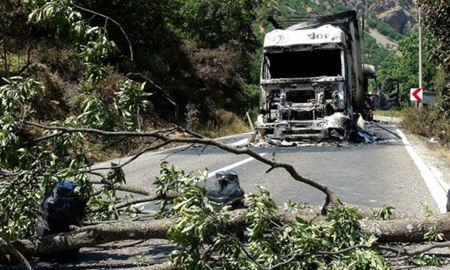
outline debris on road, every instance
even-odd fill
[[[239,180],[238,174],[234,171],[220,171],[215,174],[216,180],[213,186],[209,186],[207,190],[207,197],[212,201],[226,205],[231,205],[233,209],[243,208],[244,192],[240,185]]]

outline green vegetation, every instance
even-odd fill
[[[403,120],[403,124],[410,132],[427,137],[433,137],[440,142],[447,145],[450,141],[449,131],[450,101],[448,88],[449,86],[450,62],[448,56],[450,51],[448,43],[449,33],[447,28],[441,26],[448,24],[450,17],[448,13],[449,3],[438,3],[434,1],[423,0],[421,2],[422,6],[426,11],[427,16],[425,16],[426,28],[423,34],[423,61],[423,81],[425,91],[430,91],[439,93],[441,97],[437,103],[430,107],[423,109],[408,108],[396,114],[400,114]],[[390,78],[399,79],[400,83],[400,99],[404,108],[409,106],[409,89],[418,87],[418,36],[417,32],[412,32],[406,37],[399,39],[399,36],[383,24],[377,23],[371,16],[368,21],[368,25],[395,40],[398,40],[399,47],[397,53],[391,53],[386,55],[382,68],[378,72],[378,81],[381,83]],[[388,84],[384,90],[385,93],[393,91],[396,86]],[[384,112],[383,114],[391,115],[391,112]]]
[[[397,109],[391,109],[387,110],[378,110],[374,112],[375,115],[388,117],[392,117],[401,118],[402,116],[402,111]]]
[[[57,180],[70,178],[79,183],[77,193],[84,198],[90,198],[88,207],[94,210],[89,217],[102,220],[119,217],[113,205],[119,202],[114,189],[105,189],[95,193],[84,169],[102,155],[91,151],[102,152],[121,143],[133,147],[133,141],[123,143],[123,139],[86,137],[78,133],[59,134],[55,132],[40,132],[27,125],[26,120],[69,127],[95,128],[106,131],[122,130],[142,132],[153,127],[149,121],[154,114],[171,113],[175,118],[166,117],[181,123],[187,122],[211,135],[222,135],[246,130],[246,125],[232,110],[241,114],[253,105],[245,104],[255,100],[255,88],[248,84],[250,73],[247,67],[257,46],[251,25],[260,1],[228,1],[227,8],[213,1],[195,2],[178,1],[152,3],[145,1],[114,2],[88,1],[76,4],[69,0],[55,0],[49,1],[30,0],[8,6],[0,12],[17,17],[17,25],[26,28],[32,25],[33,29],[23,40],[17,36],[20,32],[11,32],[11,28],[2,28],[3,34],[16,42],[0,42],[3,53],[1,75],[7,77],[0,84],[0,169],[19,174],[15,181],[0,181],[0,237],[8,241],[31,236],[34,232],[34,221],[38,213],[38,206],[45,189],[54,185]],[[120,168],[114,164],[106,180],[115,184],[123,183],[124,179]],[[11,64],[13,55],[30,51],[31,57],[23,65]],[[151,78],[164,73],[163,78],[174,77],[162,89]],[[215,34],[211,36],[204,32],[203,25],[209,25]],[[224,21],[213,22],[213,18],[219,10]],[[182,14],[173,14],[172,7],[176,4]],[[178,106],[166,107],[168,101],[175,100]],[[128,20],[129,16],[142,16],[143,20]],[[152,141],[140,140],[141,144],[151,145]],[[156,21],[162,28],[155,29],[152,24]],[[11,198],[17,198],[17,204],[11,206]],[[148,42],[159,45],[156,51]],[[186,19],[186,24],[179,24]]]
[[[212,119],[220,111],[232,112],[244,120],[245,112],[257,107],[259,91],[256,86],[259,79],[259,70],[249,68],[254,61],[256,52],[260,46],[253,30],[255,21],[262,1],[156,1],[116,1],[86,0],[77,1],[77,5],[70,5],[71,1],[57,1],[54,7],[47,3],[46,12],[59,12],[52,21],[33,25],[33,31],[29,33],[27,24],[29,7],[20,1],[2,1],[1,16],[9,21],[1,27],[2,38],[0,49],[5,52],[0,58],[0,76],[7,77],[20,74],[49,78],[43,81],[45,88],[43,95],[51,97],[52,110],[47,110],[45,120],[54,120],[55,116],[97,109],[98,113],[109,114],[109,120],[98,124],[107,129],[114,129],[114,122],[126,121],[130,127],[130,116],[109,108],[124,100],[117,96],[124,91],[122,83],[126,83],[129,74],[136,84],[142,85],[142,100],[153,105],[133,109],[132,118],[140,118],[136,127],[151,128],[154,117],[182,125],[186,124],[187,104],[194,104],[199,111],[199,128],[206,129],[211,119],[219,126],[220,119]],[[39,21],[45,14],[33,13],[29,19],[33,22]],[[73,9],[78,12],[68,21],[61,18],[68,15]],[[33,8],[45,2],[39,1],[27,1]],[[96,117],[96,112],[84,112],[83,117]],[[90,10],[107,15],[107,21],[104,16],[93,15]],[[79,22],[85,18],[91,18],[88,25]],[[65,24],[58,27],[53,26],[56,21]],[[69,10],[63,10],[69,2]]]
[[[448,147],[450,142],[450,121],[442,116],[439,112],[439,105],[434,105],[433,107],[421,110],[416,108],[408,108],[401,112],[402,116],[402,124],[406,129],[412,133],[429,138],[433,137],[435,140]]]
[[[439,106],[438,111],[439,114],[442,119],[449,119],[450,115],[450,56],[450,43],[449,41],[450,33],[447,28],[441,26],[450,24],[450,16],[449,12],[450,8],[450,3],[446,2],[438,2],[426,0],[421,0],[420,2],[425,11],[428,16],[425,17],[425,22],[436,39],[433,45],[433,59],[435,64],[441,66],[443,70],[440,74],[440,78],[436,80],[436,83],[442,86],[442,89],[439,89],[442,96]]]
[[[321,1],[309,0],[305,1],[285,0],[280,0],[279,3],[279,15],[283,17],[306,17],[330,15],[344,11],[349,10],[349,7],[341,2],[336,0],[328,1]]]
[[[380,82],[384,81],[388,78],[400,79],[401,85],[400,99],[404,107],[409,104],[409,89],[418,87],[418,73],[419,69],[418,62],[418,34],[414,32],[412,34],[399,41],[398,51],[394,54],[388,55],[385,60],[385,67],[378,72],[378,77]],[[435,43],[435,39],[429,31],[425,31],[423,36],[424,40],[424,48],[423,57],[424,61],[423,66],[423,78],[425,91],[430,91],[437,92],[441,91],[442,83],[440,77],[441,75],[440,68],[432,63],[432,51]],[[393,92],[393,85],[386,85],[385,93]]]
[[[355,208],[345,208],[331,209],[325,223],[314,223],[314,218],[310,220],[298,218],[290,222],[281,221],[277,217],[278,208],[270,196],[268,191],[260,187],[260,194],[247,194],[244,202],[248,207],[243,219],[247,221],[246,230],[249,239],[244,241],[229,224],[233,223],[229,208],[205,199],[207,190],[198,184],[205,181],[206,173],[198,175],[187,174],[163,163],[162,172],[156,183],[160,192],[176,191],[182,195],[173,200],[165,202],[164,206],[171,204],[163,213],[164,217],[171,216],[177,219],[176,224],[170,228],[169,235],[170,239],[178,247],[171,255],[172,262],[182,269],[268,269],[275,266],[281,269],[356,269],[388,269],[387,264],[379,252],[370,249],[376,240],[373,236],[364,234],[358,227],[357,222],[360,217]],[[291,204],[284,207],[294,211],[299,211],[308,206],[302,206]],[[389,216],[390,208],[384,216]],[[345,253],[338,251],[348,249]]]
[[[381,69],[386,67],[387,63],[386,62],[386,58],[387,58],[394,53],[385,48],[378,44],[376,40],[366,32],[364,38],[364,44],[363,42],[364,50],[364,56],[363,61],[364,63],[373,65],[377,68],[377,72]]]
[[[279,12],[273,12],[282,18],[297,18],[300,20],[311,17],[335,14],[341,12],[351,9],[352,8],[340,1],[297,1],[281,0],[276,9]],[[385,23],[372,14],[368,15],[364,37],[364,63],[370,64],[375,66],[379,69],[385,67],[386,63],[385,60],[391,52],[379,44],[377,42],[369,33],[369,27],[377,29],[381,33],[395,40],[401,39],[403,35],[399,33],[386,23]]]
[[[368,27],[378,30],[380,33],[390,38],[395,41],[397,41],[403,38],[403,35],[386,23],[377,18],[375,14],[369,14],[369,16],[367,16],[367,23]]]
[[[305,17],[329,14],[347,10],[347,6],[338,1],[325,2],[307,1],[234,0],[220,1],[145,1],[141,0],[125,1],[79,0],[76,4],[84,8],[69,22],[55,18],[67,25],[56,28],[51,23],[34,25],[32,33],[28,31],[27,20],[29,8],[20,1],[2,1],[1,17],[5,22],[0,30],[5,39],[0,44],[1,50],[8,52],[0,57],[0,76],[5,77],[21,74],[45,77],[43,95],[51,98],[45,109],[40,109],[46,120],[69,113],[80,113],[88,103],[99,109],[114,105],[114,93],[120,92],[120,84],[126,81],[129,73],[138,84],[146,83],[144,91],[147,95],[144,99],[152,103],[152,108],[138,113],[144,129],[155,117],[187,126],[188,104],[193,105],[198,112],[197,118],[199,131],[210,127],[228,129],[221,126],[220,119],[213,119],[221,111],[233,112],[240,119],[244,119],[245,112],[251,111],[252,117],[256,115],[259,102],[259,79],[261,44],[263,35],[270,27],[266,21],[268,14]],[[373,39],[366,35],[366,61],[379,67],[383,65],[388,51],[377,44]],[[79,31],[87,25],[80,24],[76,30],[72,24],[78,22],[80,18],[90,18],[91,33],[81,38]],[[109,113],[111,119],[101,125],[110,128],[125,115],[114,115],[117,111]],[[80,47],[71,42],[88,38],[89,42]],[[105,17],[93,16],[89,9],[109,16],[105,25]],[[98,74],[85,74],[91,79],[80,77],[89,70]],[[103,61],[104,67],[95,66],[98,60]],[[36,5],[43,2],[29,0],[29,4]],[[32,21],[43,15],[32,14]],[[59,10],[62,15],[67,15],[67,11]],[[105,35],[113,41],[108,44]],[[60,7],[67,2],[60,1]],[[176,103],[169,102],[168,97]],[[153,83],[163,87],[158,88]]]

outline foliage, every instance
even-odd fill
[[[116,45],[107,38],[105,29],[98,27],[88,25],[84,20],[81,13],[74,7],[71,0],[55,0],[51,1],[27,0],[28,5],[33,9],[29,16],[29,21],[32,22],[55,27],[57,36],[69,35],[72,40],[78,44],[80,60],[85,65],[85,83],[89,85],[97,83],[106,77],[106,70],[102,62],[116,49]]]
[[[88,218],[92,220],[105,220],[118,219],[120,215],[119,211],[116,207],[116,204],[127,200],[130,196],[121,196],[119,197],[115,188],[115,185],[124,184],[126,183],[125,175],[123,169],[115,163],[111,163],[111,168],[108,172],[104,180],[107,184],[99,192],[90,197],[88,208],[92,209],[89,213]],[[128,210],[121,214],[129,214]]]
[[[176,11],[170,17],[173,27],[180,30],[186,37],[207,47],[217,47],[226,44],[237,46],[244,49],[244,51],[251,52],[256,48],[256,42],[252,27],[257,9],[263,0],[228,0],[224,1],[196,0],[180,1],[178,0],[171,3],[171,9]]]
[[[409,261],[411,263],[414,265],[421,266],[438,266],[442,264],[443,263],[442,259],[439,258],[433,255],[419,254],[421,255],[417,255],[410,258]]]
[[[369,14],[368,18],[367,19],[367,24],[369,27],[377,30],[382,34],[392,39],[393,40],[398,40],[402,39],[403,35],[396,30],[394,29],[388,24],[380,20],[373,14]]]
[[[376,211],[374,211],[374,215],[375,219],[388,220],[390,219],[395,209],[395,208],[391,206],[383,205],[384,206]]]
[[[39,83],[32,78],[26,79],[19,77],[12,77],[11,79],[4,79],[6,84],[0,87],[0,98],[1,102],[0,113],[0,125],[1,129],[0,138],[0,161],[1,167],[12,169],[20,164],[20,157],[23,152],[21,149],[22,143],[20,133],[19,135],[20,127],[19,119],[26,116],[30,110],[30,103],[34,96],[42,89]]]
[[[226,136],[230,134],[235,134],[247,132],[249,131],[248,121],[243,120],[243,119],[234,113],[219,109],[211,112],[211,117],[206,126],[200,126],[197,130],[202,134],[209,137],[214,138]]]
[[[160,165],[161,167],[160,176],[155,179],[154,185],[158,194],[166,195],[171,192],[183,193],[188,188],[201,182],[206,180],[207,176],[206,172],[196,176],[178,169],[164,161]],[[176,210],[168,207],[183,201],[183,197],[178,197],[176,198],[166,198],[158,202],[157,204],[160,208],[160,212],[159,217],[164,217],[173,216]]]
[[[415,134],[427,137],[429,138],[434,137],[434,139],[444,144],[448,144],[450,141],[450,124],[449,119],[444,118],[440,112],[439,108],[439,104],[435,104],[430,107],[421,110],[416,108],[409,108],[405,109],[402,113],[402,125],[409,131]]]
[[[449,25],[450,21],[450,3],[447,1],[420,0],[419,3],[423,9],[423,13],[428,15],[424,17],[426,24],[436,39],[433,45],[434,51],[434,55],[433,53],[435,63],[442,66],[445,74],[440,74],[445,76],[445,84],[441,91],[442,97],[439,107],[439,112],[443,119],[447,119],[450,115],[450,83],[449,79],[450,69],[450,33],[447,28],[442,26]]]
[[[16,74],[26,62],[25,58],[20,56],[20,52],[26,45],[29,41],[29,34],[27,33],[26,18],[27,10],[21,1],[11,0],[2,0],[0,3],[0,51],[2,52],[0,55],[0,77],[5,76],[11,76],[11,74]]]
[[[401,111],[397,109],[389,109],[387,110],[378,110],[374,112],[377,115],[381,116],[390,117],[401,118],[402,116],[402,111]]]
[[[414,32],[411,35],[399,41],[398,53],[389,55],[386,60],[386,67],[379,72],[379,80],[382,82],[389,78],[399,79],[402,83],[401,87],[400,98],[401,102],[405,105],[409,104],[409,89],[418,87],[418,73],[419,67],[417,63],[418,57],[418,34]],[[424,89],[427,91],[436,91],[433,82],[438,69],[432,62],[432,51],[435,40],[432,34],[428,31],[424,31],[423,36],[424,43],[423,60],[423,77]],[[394,91],[388,88],[383,90],[387,93]]]
[[[363,41],[364,55],[363,62],[369,64],[373,65],[379,70],[385,68],[386,68],[387,62],[386,64],[386,59],[394,53],[385,48],[378,44],[378,43],[373,37],[366,33]]]
[[[41,85],[32,78],[25,79],[17,77],[5,80],[5,84],[0,89],[0,99],[3,105],[0,120],[1,131],[0,136],[0,168],[14,172],[12,177],[0,181],[0,235],[4,239],[14,239],[20,237],[30,236],[34,231],[34,221],[38,212],[38,201],[42,196],[45,188],[53,185],[57,179],[72,177],[79,182],[79,192],[85,196],[89,193],[90,187],[84,174],[78,172],[79,168],[87,166],[83,155],[69,153],[75,149],[70,149],[79,138],[78,135],[66,135],[50,139],[44,143],[38,144],[31,143],[27,138],[28,134],[24,132],[22,121],[30,116],[31,111],[31,102],[37,93],[42,90]]]
[[[334,0],[330,1],[321,1],[307,0],[305,1],[285,0],[280,1],[277,9],[280,10],[280,15],[284,17],[294,17],[307,18],[313,16],[319,15],[321,16],[334,14],[348,10],[351,8],[348,4],[341,1]]]
[[[6,115],[8,114],[18,116],[19,112],[24,112],[24,108],[31,100],[37,93],[40,89],[40,83],[31,78],[25,79],[25,80],[21,77],[12,77],[8,79],[4,78],[3,79],[6,84],[0,87],[1,104],[0,111],[1,115]]]
[[[292,223],[283,223],[276,218],[277,207],[265,188],[260,188],[260,194],[256,195],[251,194],[246,196],[245,202],[248,207],[245,218],[247,224],[245,237],[238,233],[239,229],[229,225],[232,221],[227,208],[209,201],[205,196],[207,191],[193,181],[191,185],[182,188],[180,201],[174,205],[173,209],[179,218],[176,223],[170,230],[170,238],[176,245],[177,249],[172,254],[172,262],[181,268],[194,269],[268,269],[276,266],[280,269],[388,269],[384,259],[376,252],[369,249],[359,248],[345,252],[336,256],[327,255],[327,252],[334,252],[357,245],[371,246],[375,238],[363,234],[359,229],[356,222],[359,217],[354,208],[333,209],[327,218],[327,224],[316,224],[311,221],[299,219]]]
[[[118,116],[116,110],[115,110],[103,102],[101,98],[97,93],[93,93],[85,98],[81,105],[82,113],[77,117],[83,125],[89,127],[96,128],[104,130],[112,130],[117,124],[118,120]]]
[[[25,122],[34,117],[34,99],[43,89],[40,83],[32,78],[12,77],[4,80],[0,88],[0,168],[8,170],[8,174],[0,179],[0,238],[10,240],[31,236],[34,232],[34,221],[39,212],[39,203],[45,190],[54,186],[58,179],[72,179],[77,182],[77,195],[86,200],[91,197],[92,189],[85,170],[90,164],[86,156],[83,142],[86,138],[79,134],[60,134],[52,131],[40,133],[26,126]],[[110,106],[95,92],[87,94],[106,78],[106,67],[103,62],[115,48],[115,44],[107,39],[105,29],[89,26],[75,9],[71,1],[65,0],[44,1],[30,0],[26,2],[32,10],[29,17],[30,21],[56,29],[57,37],[62,40],[66,35],[79,49],[79,60],[85,68],[80,86],[86,94],[81,106],[83,112],[80,116],[68,115],[66,119],[52,124],[64,126],[86,125],[110,130],[117,126],[119,112],[123,115],[137,115],[139,111],[148,108],[149,103],[146,99],[148,94],[144,93],[143,85],[126,80],[122,85],[121,90],[114,96],[117,100],[116,106]],[[89,207],[102,210],[106,204],[108,211],[103,211],[103,218],[117,217],[117,212],[107,205],[117,201],[115,190],[105,189],[97,196],[93,197]],[[115,183],[123,180],[119,171],[113,171],[106,179]],[[126,123],[126,127],[134,126],[139,116],[132,116]]]
[[[281,264],[280,268],[331,269],[387,269],[386,264],[378,253],[372,249],[374,238],[361,232],[357,224],[358,216],[354,208],[331,209],[325,224],[317,224],[310,220],[297,219],[294,223],[281,222],[276,216],[277,207],[267,191],[261,188],[260,195],[248,195],[245,202],[249,207],[245,217],[248,227],[244,235],[236,228],[229,226],[232,221],[227,208],[209,201],[206,197],[206,189],[198,184],[206,178],[206,174],[195,175],[181,172],[163,162],[161,173],[156,182],[157,191],[163,194],[173,190],[179,192],[180,196],[173,200],[161,201],[161,216],[175,216],[178,222],[170,229],[170,236],[178,248],[172,257],[175,264],[184,267],[196,269],[210,268],[223,269],[257,269]],[[51,188],[61,179],[74,179],[77,183],[76,194],[89,201],[88,210],[92,219],[99,220],[118,218],[124,211],[117,209],[117,204],[127,198],[118,198],[115,186],[126,182],[122,168],[116,164],[111,164],[110,172],[102,180],[106,187],[99,190],[92,187],[86,170],[93,165],[86,155],[85,142],[91,138],[83,134],[54,131],[40,132],[27,121],[35,119],[31,102],[42,89],[40,82],[30,78],[13,77],[5,80],[0,89],[1,112],[0,117],[0,166],[2,173],[0,180],[0,238],[9,241],[32,236],[44,190]],[[66,127],[88,126],[108,130],[123,128],[134,129],[137,123],[139,131],[139,113],[151,107],[144,84],[125,79],[111,98],[100,95],[96,90],[105,82],[108,69],[107,63],[118,47],[109,39],[107,27],[90,25],[86,15],[78,10],[72,0],[26,0],[31,12],[29,19],[55,35],[56,41],[69,43],[77,49],[79,62],[84,68],[83,76],[75,82],[81,93],[81,115],[68,114],[67,118],[51,124]],[[230,37],[226,41],[216,36],[203,33],[201,28],[192,28],[198,33],[186,35],[197,42],[210,46],[226,43],[233,46],[245,45],[244,52],[251,52],[253,44],[253,35],[249,29],[253,16],[251,12],[259,1],[228,1],[228,5],[210,1],[189,1],[174,3],[186,5],[184,14],[193,27],[199,21],[211,22],[212,28]],[[255,87],[239,87],[249,99],[255,99]],[[211,21],[216,14],[222,16],[224,22]],[[151,1],[130,1],[137,6]],[[239,33],[237,38],[229,36],[234,33]],[[179,31],[188,31],[185,25]]]
[[[119,90],[116,94],[117,95],[115,104],[116,110],[120,111],[125,124],[130,129],[134,128],[135,123],[138,123],[138,129],[139,131],[141,126],[140,121],[140,112],[143,112],[151,107],[151,103],[147,99],[151,94],[145,92],[145,87],[146,83],[138,84],[130,80],[126,80],[121,86]]]

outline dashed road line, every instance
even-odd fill
[[[243,165],[254,160],[256,160],[252,157],[245,159],[238,162],[234,163],[230,165],[219,169],[211,172],[209,173],[208,174],[207,178],[211,178],[212,177],[218,172],[223,171],[227,171],[232,169]],[[261,153],[260,156],[263,156],[267,154],[268,153]]]
[[[249,158],[245,159],[227,166],[223,167],[219,169],[208,173],[207,177],[208,179],[214,176],[217,172],[230,170],[237,167],[241,166],[254,160],[256,159],[252,157]],[[148,205],[151,203],[140,203],[133,206],[140,209],[144,209],[146,205]],[[266,153],[261,153],[260,156],[264,156],[268,154]]]
[[[112,160],[96,163],[95,166],[98,167],[109,165],[112,162],[120,164],[127,161],[128,160],[134,156],[124,156],[126,157],[122,157]],[[181,145],[175,147],[162,150],[158,151],[145,153],[145,156],[150,156],[162,154],[172,151],[178,150],[189,147],[189,145]],[[251,132],[247,132],[249,133],[242,133],[218,138],[214,139],[218,141],[236,138],[247,135],[251,134]],[[235,146],[240,146],[246,144],[249,138],[245,138],[234,143],[225,144],[227,145],[237,147]]]

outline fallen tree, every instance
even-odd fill
[[[86,247],[93,247],[112,242],[130,240],[169,239],[169,229],[177,223],[176,218],[168,218],[159,220],[134,221],[122,221],[79,228],[71,232],[32,239],[17,240],[7,244],[0,244],[0,250],[14,251],[28,258],[52,255],[56,253]],[[340,255],[355,249],[364,249],[390,252],[396,254],[397,258],[405,259],[431,251],[439,248],[450,247],[450,241],[439,242],[408,248],[389,245],[389,243],[426,241],[426,234],[433,230],[446,235],[450,235],[450,214],[443,214],[419,219],[403,219],[382,221],[365,219],[358,221],[358,225],[365,234],[375,234],[378,238],[378,244],[359,244],[331,252],[327,251],[317,251],[315,255]],[[325,223],[324,218],[310,210],[299,210],[285,209],[277,212],[275,221],[280,224],[294,222],[299,219],[316,223]],[[235,232],[246,228],[246,210],[231,211],[231,221],[228,225]],[[170,264],[165,264],[151,269],[175,269],[176,267]],[[277,266],[270,269],[277,269]],[[300,259],[301,254],[297,254]]]
[[[9,244],[13,246],[26,257],[36,257],[50,255],[57,252],[71,250],[86,247],[94,247],[99,245],[117,241],[132,240],[163,239],[169,239],[168,231],[176,222],[175,218],[165,219],[141,221],[119,221],[111,223],[82,227],[71,232],[32,239],[15,240]],[[380,243],[416,242],[427,241],[423,236],[432,230],[446,235],[450,235],[450,213],[429,217],[414,219],[406,218],[408,219],[388,220],[384,221],[367,219],[358,221],[359,225],[364,233],[376,235]],[[304,211],[280,211],[278,214],[278,221],[292,221],[298,218],[306,220],[316,220],[316,222],[326,222],[322,219],[317,219],[317,215],[309,214]],[[425,252],[434,248],[450,247],[450,242],[439,242],[422,248],[411,250],[398,250],[401,255],[414,255]],[[238,210],[231,213],[232,221],[229,225],[234,228],[245,229],[245,210]],[[0,245],[0,249],[7,249],[7,246]]]

